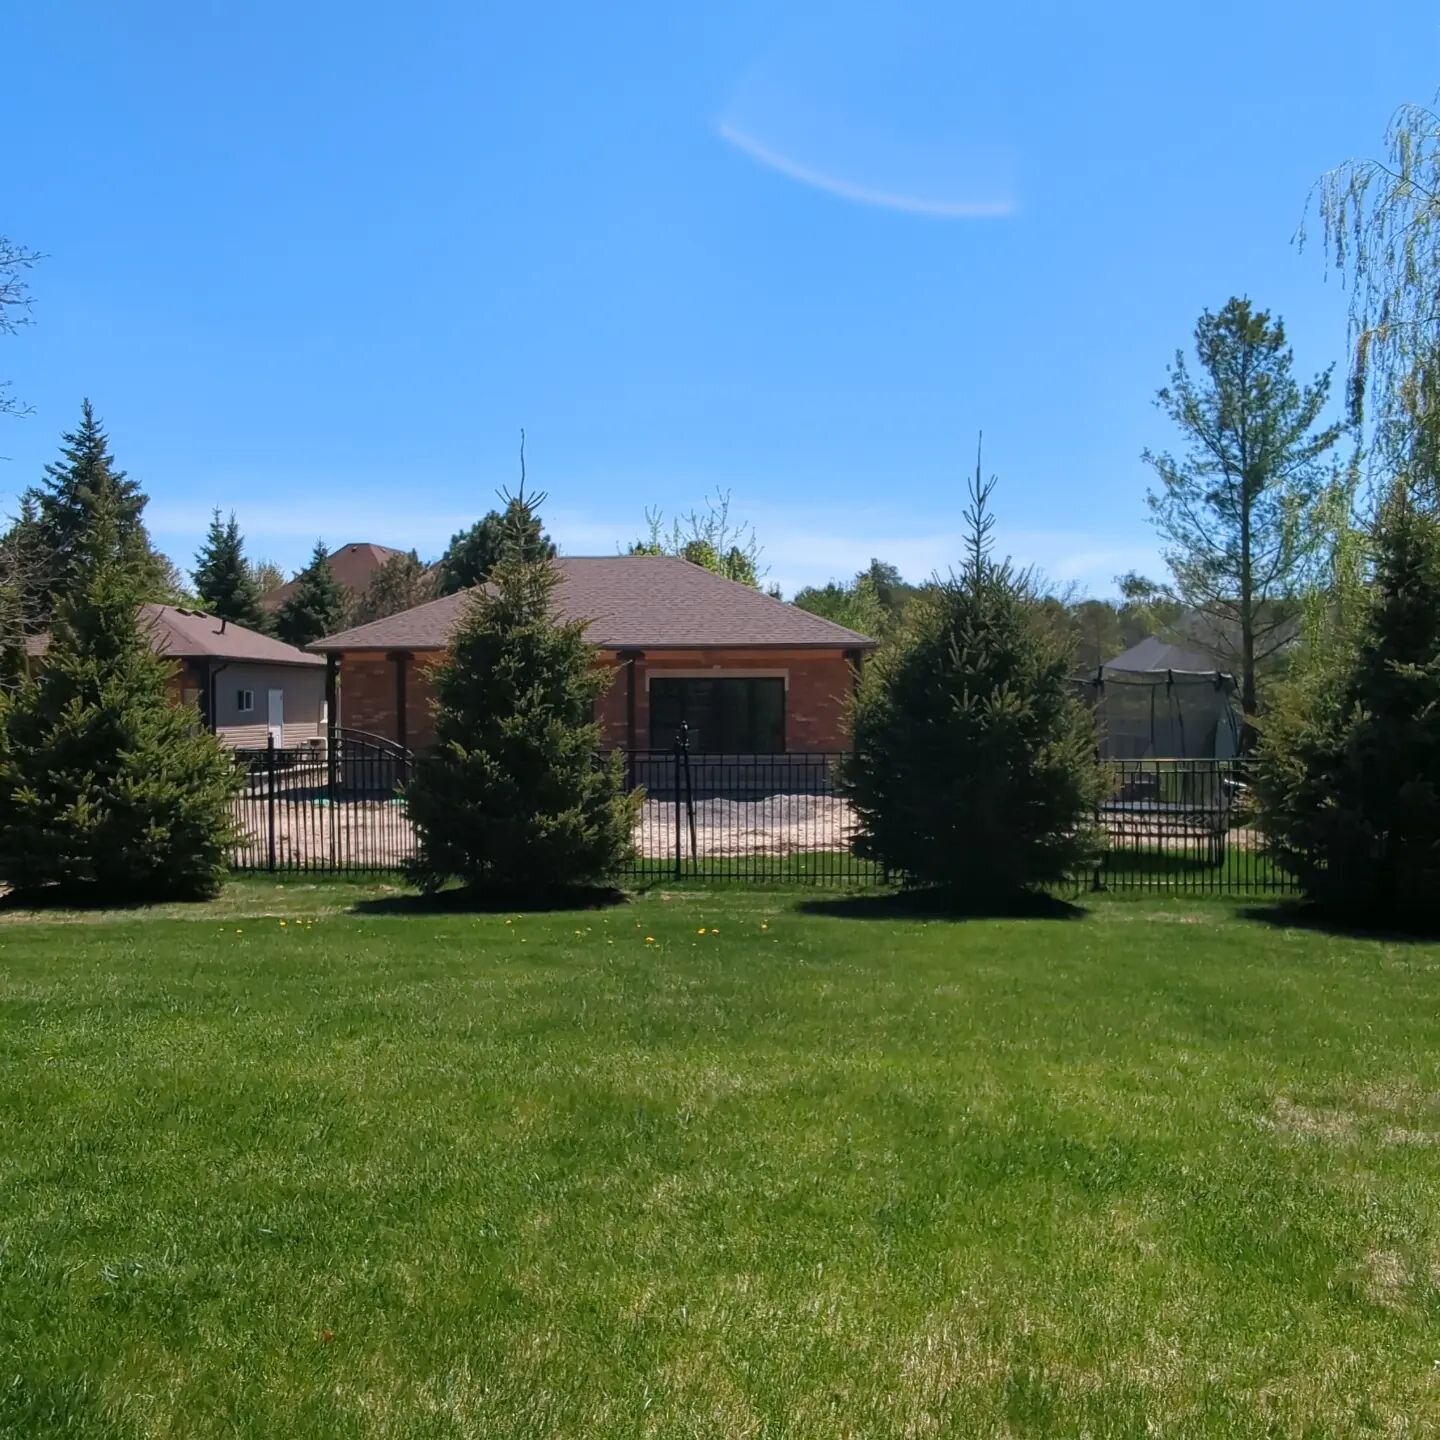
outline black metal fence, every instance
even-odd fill
[[[884,886],[895,878],[858,852],[856,819],[836,780],[840,754],[706,755],[677,748],[627,753],[627,783],[644,793],[626,880],[639,884],[693,879],[854,886]],[[246,780],[236,806],[242,839],[233,858],[236,869],[332,873],[397,871],[413,853],[414,839],[403,796],[414,764],[408,752],[379,738],[342,731],[332,747],[235,752]],[[1289,874],[1272,859],[1253,819],[1242,767],[1235,761],[1131,760],[1106,762],[1110,783],[1097,817],[1106,846],[1094,871],[1075,877],[1076,888],[1227,893],[1288,892],[1295,888]]]
[[[333,744],[294,749],[236,750],[233,757],[244,778],[236,804],[240,841],[233,858],[234,869],[334,873],[398,870],[413,852],[414,839],[403,796],[411,775],[412,757],[408,751],[382,738],[341,731]]]

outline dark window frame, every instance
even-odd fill
[[[648,680],[648,725],[650,746],[654,749],[668,749],[672,745],[680,723],[686,723],[692,735],[692,754],[776,755],[788,752],[788,683],[784,676],[727,675],[723,674],[668,676],[653,673]],[[741,744],[710,744],[710,726],[697,723],[702,713],[719,714],[717,686],[746,687],[744,734]],[[766,692],[779,695],[778,725],[770,734],[771,745],[762,744],[763,717],[757,704],[758,696]],[[684,687],[711,686],[708,704],[686,694]],[[736,736],[721,734],[722,742]],[[676,689],[666,694],[667,686]],[[678,713],[674,702],[678,698]]]

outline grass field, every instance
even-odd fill
[[[1440,947],[1288,929],[1214,901],[1101,900],[1082,918],[951,922],[896,913],[892,902],[743,892],[652,894],[624,908],[520,917],[409,911],[366,887],[247,884],[208,908],[125,915],[0,916],[0,1434],[33,1437],[364,1437],[1419,1436],[1440,1432]]]

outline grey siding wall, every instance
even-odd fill
[[[215,729],[225,743],[237,748],[265,748],[268,735],[267,710],[269,689],[280,689],[284,695],[284,746],[297,748],[325,735],[325,671],[323,667],[270,666],[232,662],[215,675]],[[237,702],[242,688],[254,692],[254,711],[242,712]]]

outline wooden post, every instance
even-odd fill
[[[395,740],[402,750],[408,749],[407,680],[407,662],[410,657],[407,652],[397,652],[390,655],[395,667],[395,697],[396,723]]]

